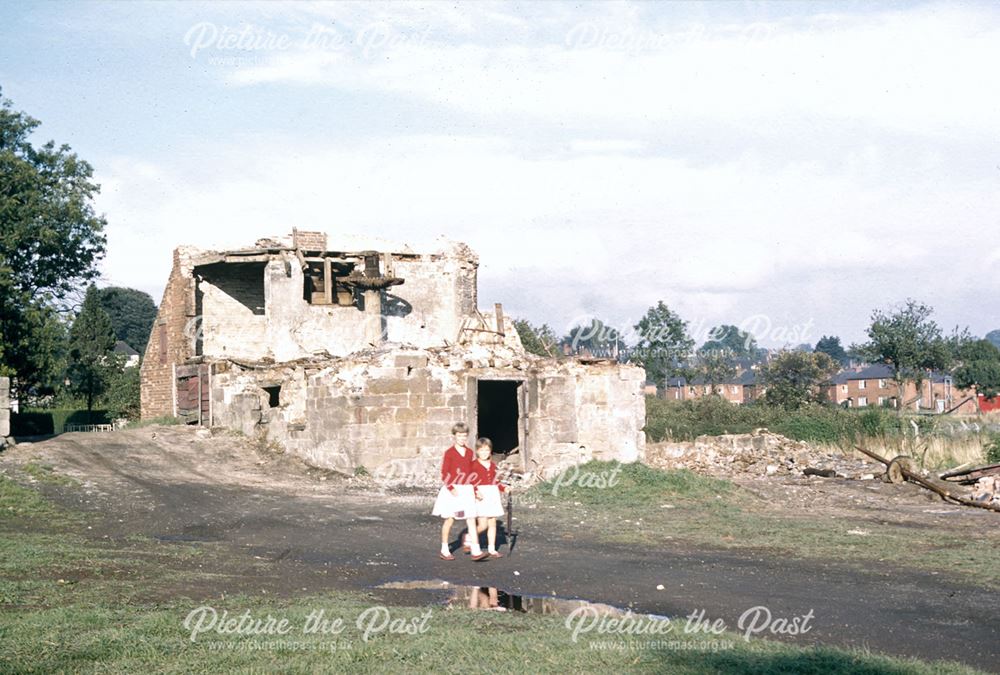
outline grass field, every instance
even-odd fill
[[[650,638],[660,644],[649,644],[644,636],[585,633],[576,640],[562,617],[449,609],[442,606],[381,608],[372,597],[356,592],[329,592],[282,600],[261,594],[222,597],[205,589],[226,572],[220,550],[215,545],[165,544],[147,538],[95,539],[84,535],[81,515],[54,506],[33,490],[0,476],[0,508],[7,514],[0,522],[0,673],[100,672],[216,672],[278,670],[285,672],[596,672],[747,673],[976,673],[963,666],[884,657],[859,651],[802,647],[760,640],[744,641],[741,636],[661,635]],[[238,617],[285,619],[291,630],[284,635],[206,632],[191,639],[192,624],[183,625],[190,612],[201,605]],[[650,503],[659,499],[665,480],[676,490],[709,501],[717,490],[733,488],[684,474],[664,478],[639,474],[630,477],[633,497]],[[310,614],[323,609],[327,620],[342,619],[341,634],[303,633]],[[730,512],[720,504],[719,514]]]
[[[674,541],[736,549],[770,549],[802,558],[857,563],[876,570],[901,565],[924,569],[967,582],[1000,589],[1000,561],[994,553],[1000,545],[1000,531],[985,529],[974,538],[932,528],[917,532],[903,525],[867,521],[860,527],[855,520],[837,520],[807,511],[791,513],[780,504],[775,505],[728,481],[702,476],[687,470],[664,471],[637,464],[620,465],[615,486],[581,486],[579,478],[568,485],[558,479],[533,487],[526,496],[526,503],[534,503],[540,515],[566,522],[586,521],[588,527],[607,541],[661,547]],[[617,463],[596,461],[580,467],[578,475],[608,476]]]

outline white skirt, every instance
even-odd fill
[[[475,516],[475,502],[472,485],[454,485],[454,495],[449,491],[446,486],[442,486],[439,492],[432,511],[432,515],[446,518],[467,519]]]
[[[478,486],[478,491],[482,499],[476,502],[476,517],[502,517],[505,513],[502,505],[501,494],[497,485],[493,485]]]

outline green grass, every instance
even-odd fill
[[[643,636],[585,633],[576,642],[563,616],[482,612],[441,607],[388,607],[386,616],[405,632],[372,631],[366,641],[364,617],[382,603],[364,593],[330,592],[289,600],[253,595],[187,599],[179,594],[153,601],[138,599],[132,590],[141,586],[147,593],[159,585],[169,588],[178,579],[166,574],[185,558],[184,548],[137,541],[135,545],[166,549],[149,558],[142,550],[121,551],[117,560],[113,548],[73,536],[51,537],[41,535],[22,541],[29,552],[8,560],[0,572],[0,597],[4,619],[0,632],[0,672],[221,672],[280,669],[284,672],[538,672],[547,673],[582,672],[763,673],[779,671],[805,673],[971,673],[976,671],[954,664],[935,664],[840,649],[803,647],[753,639],[748,642],[730,632],[716,637],[683,633],[679,626],[673,635],[650,637],[661,642],[652,646]],[[285,619],[293,631],[285,635],[245,635],[204,632],[193,640],[183,621],[196,608],[206,605],[237,618],[248,610],[253,619]],[[342,619],[344,630],[339,635],[303,632],[309,613],[323,609],[325,619]],[[8,541],[4,554],[15,547]]]
[[[162,416],[160,417],[137,420],[133,420],[128,423],[125,428],[130,429],[142,428],[154,425],[159,425],[170,426],[183,424],[179,418],[171,416]]]
[[[36,491],[24,486],[5,476],[0,475],[0,519],[9,522],[22,521],[26,523],[43,523],[48,527],[70,526],[78,523],[82,520],[79,515],[59,507],[43,497]]]
[[[67,486],[74,485],[78,485],[77,481],[67,476],[55,473],[54,469],[51,465],[29,462],[21,467],[22,471],[42,483]]]
[[[859,564],[868,569],[891,569],[900,566],[934,571],[964,581],[1000,589],[1000,561],[993,552],[1000,547],[1000,533],[984,532],[976,539],[931,528],[919,530],[889,523],[869,522],[813,516],[809,512],[791,513],[728,481],[698,475],[685,469],[665,471],[642,465],[594,461],[532,488],[522,497],[522,504],[543,507],[533,512],[557,529],[564,523],[585,522],[587,528],[603,541],[656,547],[669,546],[678,541],[702,547],[754,550],[765,549],[801,558]],[[584,475],[594,476],[592,487],[581,486]],[[610,478],[617,465],[616,482],[610,486]],[[851,534],[859,529],[867,534]],[[601,488],[599,477],[606,478]],[[641,521],[642,527],[631,526]]]
[[[595,460],[576,467],[572,467],[553,479],[532,487],[526,495],[529,499],[549,503],[571,502],[592,507],[604,507],[632,509],[658,505],[668,498],[683,497],[711,503],[716,496],[727,496],[737,488],[729,481],[706,477],[687,470],[663,471],[651,468],[638,462],[626,464],[612,461],[604,462]]]
[[[386,608],[401,633],[378,631],[365,640],[358,619],[382,604],[375,596],[357,592],[328,592],[284,600],[260,593],[226,594],[226,583],[240,580],[226,571],[264,578],[276,571],[268,563],[254,564],[216,545],[164,544],[139,536],[113,540],[88,538],[68,527],[58,527],[47,517],[61,511],[38,494],[5,478],[0,480],[0,505],[14,505],[15,511],[0,523],[0,672],[37,673],[139,672],[144,673],[262,671],[302,672],[571,672],[772,673],[976,673],[961,665],[892,658],[859,651],[806,647],[754,639],[748,642],[734,634],[649,636],[667,643],[630,650],[645,636],[584,634],[577,643],[562,616],[483,612],[438,606]],[[718,491],[733,492],[733,485],[684,472],[668,475],[637,467],[621,472],[621,485],[639,502],[655,501],[666,493],[698,502],[712,500]],[[254,619],[286,619],[293,632],[286,635],[201,634],[193,642],[184,621],[191,611],[204,604],[239,618],[247,610]],[[309,613],[323,609],[326,619],[341,618],[345,628],[342,634],[302,633]],[[577,498],[602,507],[603,495],[578,485]],[[669,645],[670,639],[683,643],[685,648]]]

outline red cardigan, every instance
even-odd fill
[[[505,486],[496,481],[497,465],[491,460],[488,467],[484,466],[477,459],[472,461],[472,469],[474,476],[474,485],[478,486],[497,485],[500,492],[505,492]]]
[[[465,448],[466,452],[464,457],[453,445],[445,451],[441,468],[442,482],[450,489],[455,485],[472,484],[474,453],[470,448]]]

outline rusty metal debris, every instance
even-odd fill
[[[969,506],[1000,512],[1000,504],[990,501],[971,499],[964,494],[965,490],[950,482],[921,475],[917,470],[912,458],[901,456],[889,460],[857,444],[856,449],[867,456],[887,466],[886,474],[889,482],[900,482],[904,480],[915,483],[938,494],[942,499]]]

